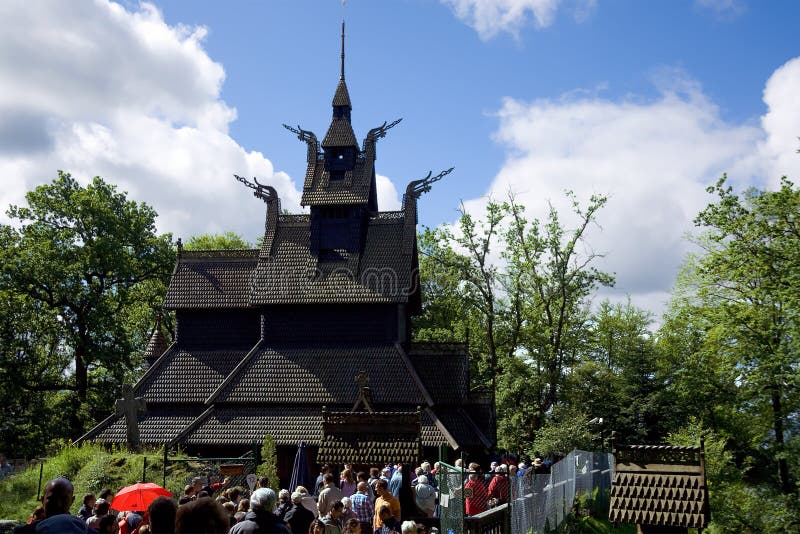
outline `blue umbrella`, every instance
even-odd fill
[[[295,458],[290,480],[289,489],[294,492],[297,486],[304,486],[311,492],[313,492],[311,476],[307,460],[306,443],[301,441],[299,444]]]

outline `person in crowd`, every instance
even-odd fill
[[[380,478],[384,480],[388,483],[392,475],[392,471],[391,467],[387,466],[382,469],[379,479]]]
[[[290,534],[290,530],[286,526],[273,512],[276,506],[277,497],[274,491],[269,488],[259,488],[250,496],[250,510],[242,521],[234,525],[230,530],[230,534],[250,534],[261,533]]]
[[[90,518],[93,514],[93,510],[96,499],[95,495],[92,493],[87,493],[83,496],[82,505],[78,511],[76,515],[78,517],[85,521]]]
[[[480,475],[480,465],[474,462],[469,464],[469,479],[464,488],[471,490],[471,497],[465,498],[465,511],[467,515],[475,515],[486,510],[488,495],[485,487]]]
[[[231,526],[235,525],[239,521],[235,518],[236,510],[236,505],[231,501],[227,501],[222,504],[229,516]]]
[[[364,471],[359,471],[356,477],[356,487],[361,482],[365,482],[367,489],[367,493],[373,503],[375,499],[375,495],[373,489],[369,483],[369,475]]]
[[[368,480],[368,483],[371,489],[374,495],[374,485],[376,481],[380,478],[381,472],[377,467],[370,468],[370,476]]]
[[[379,519],[380,523],[374,530],[374,534],[400,534],[401,528],[401,522],[393,516],[391,511],[388,506],[382,505],[377,509],[376,524]]]
[[[340,520],[340,524],[344,525],[348,519],[355,518],[356,516],[352,509],[352,502],[350,497],[344,496],[341,501],[344,506]]]
[[[240,487],[233,487],[228,489],[228,497],[231,502],[238,506],[239,501],[241,500],[242,490]]]
[[[318,497],[320,492],[324,489],[325,484],[324,479],[325,475],[330,473],[331,468],[328,464],[324,464],[321,469],[320,473],[317,478],[315,482],[314,491],[314,497]]]
[[[102,517],[98,523],[97,530],[99,534],[115,534],[117,531],[117,524],[116,517],[112,515],[107,515]]]
[[[343,497],[349,497],[355,492],[356,488],[356,481],[354,477],[353,473],[350,469],[346,469],[341,472],[339,486]]]
[[[10,475],[13,471],[13,467],[8,461],[4,453],[0,453],[0,480]]]
[[[383,525],[383,520],[380,514],[381,508],[385,506],[389,509],[391,515],[395,520],[399,521],[401,517],[401,508],[399,500],[393,496],[389,491],[387,481],[379,480],[376,484],[376,492],[378,496],[375,503],[376,514],[373,521],[373,529],[380,529]]]
[[[344,505],[340,500],[331,505],[326,514],[320,518],[325,525],[325,534],[341,534],[341,521],[342,513],[344,509]]]
[[[302,504],[303,494],[295,491],[291,496],[293,507],[288,511],[284,517],[285,522],[289,524],[290,529],[293,534],[304,534],[308,531],[309,527],[315,518],[313,513]]]
[[[148,508],[149,521],[152,534],[174,534],[176,514],[177,514],[177,508],[174,501],[167,497],[161,496],[153,500]]]
[[[351,497],[351,508],[355,515],[355,517],[362,526],[362,531],[367,533],[372,531],[372,524],[375,513],[374,509],[373,502],[368,493],[369,485],[364,481],[360,481],[357,486],[357,491]]]
[[[107,488],[104,488],[98,495],[98,499],[102,499],[106,501],[111,505],[113,504],[114,493],[111,489]]]
[[[489,484],[488,489],[488,494],[490,499],[493,499],[497,506],[509,502],[509,481],[507,477],[506,468],[505,464],[502,464],[495,467],[495,474]]]
[[[118,530],[119,534],[136,534],[140,525],[142,525],[143,520],[143,516],[136,512],[132,512],[125,515],[118,523]]]
[[[361,524],[358,520],[354,518],[349,518],[344,524],[342,530],[342,534],[361,534],[362,530]]]
[[[401,534],[417,534],[417,524],[413,521],[404,521],[401,525]]]
[[[257,487],[260,488],[269,488],[270,486],[270,481],[268,477],[267,476],[263,476],[258,479]]]
[[[144,524],[146,525],[141,525],[137,530],[137,534],[152,534],[151,526],[148,524]]]
[[[388,488],[391,493],[397,498],[399,498],[400,492],[401,486],[402,488],[403,469],[402,465],[398,465],[391,477],[388,484]]]
[[[415,487],[415,502],[418,508],[428,517],[433,517],[436,505],[436,490],[428,483],[428,479],[426,475],[422,474],[417,479],[417,484]]]
[[[324,534],[325,530],[325,524],[319,519],[314,519],[309,527],[308,534]]]
[[[312,512],[315,518],[319,518],[319,510],[315,498],[311,496],[306,488],[302,486],[298,486],[296,491],[302,494],[302,505]]]
[[[424,461],[421,465],[422,470],[422,474],[426,476],[429,485],[431,485],[434,489],[438,489],[438,485],[435,478],[434,473],[432,473],[432,468],[430,462]]]
[[[319,517],[325,516],[333,505],[338,502],[340,502],[343,495],[340,489],[336,487],[334,475],[330,473],[326,473],[323,478],[324,488],[320,491],[318,501]]]
[[[188,484],[184,486],[184,491],[183,495],[193,498],[195,497],[195,490],[193,485],[189,484]]]
[[[56,478],[46,484],[42,498],[42,504],[44,511],[44,518],[33,523],[17,527],[12,531],[16,534],[39,532],[46,534],[69,533],[95,533],[96,529],[90,529],[86,523],[79,518],[70,514],[70,508],[74,501],[74,488],[71,482],[65,478]]]
[[[176,514],[175,527],[175,534],[227,534],[230,527],[229,519],[223,507],[208,497],[195,499],[179,507]]]
[[[245,514],[249,511],[250,501],[249,503],[249,498],[241,498],[237,506],[237,512],[244,512]]]
[[[287,512],[291,509],[293,505],[291,499],[291,495],[287,489],[281,489],[278,494],[278,505],[275,512],[278,517],[281,521],[285,521],[285,516]]]
[[[88,526],[97,529],[100,521],[104,516],[109,515],[110,509],[110,505],[105,499],[101,498],[96,500],[93,510],[93,515],[85,521]]]
[[[181,506],[193,501],[195,497],[188,495],[185,494],[180,497],[178,501],[178,505]]]
[[[28,518],[26,522],[27,526],[33,524],[45,518],[44,506],[40,505],[37,505],[34,510]]]

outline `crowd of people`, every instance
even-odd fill
[[[356,472],[350,464],[337,476],[327,464],[323,466],[313,488],[299,487],[274,491],[266,477],[259,478],[254,492],[232,485],[229,477],[221,482],[204,484],[204,478],[196,476],[177,499],[158,497],[144,510],[116,510],[113,505],[114,493],[108,488],[97,495],[86,493],[75,516],[69,513],[74,501],[74,488],[69,480],[61,478],[50,481],[45,488],[42,504],[36,508],[25,525],[17,528],[14,533],[43,532],[70,532],[116,534],[186,534],[193,533],[253,534],[266,532],[284,534],[426,534],[437,529],[429,527],[435,522],[440,498],[436,474],[440,464],[423,463],[406,475],[401,464]],[[465,469],[456,461],[456,471],[448,472],[458,479],[465,477],[466,484],[450,483],[448,490],[453,497],[463,490],[466,515],[474,515],[509,500],[509,479],[544,471],[548,466],[538,458],[528,467],[525,463],[493,462],[485,472],[478,463],[470,463]],[[412,520],[402,521],[402,517],[416,519]]]

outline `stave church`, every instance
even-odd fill
[[[342,23],[341,73],[332,101],[332,120],[321,142],[313,132],[287,126],[305,145],[307,162],[301,202],[309,213],[284,214],[275,188],[238,175],[244,196],[249,190],[265,207],[264,233],[260,248],[252,250],[187,251],[178,243],[178,256],[163,307],[176,315],[175,338],[170,344],[157,324],[146,350],[147,370],[133,388],[133,394],[144,399],[147,408],[137,416],[141,444],[176,447],[205,456],[230,456],[244,453],[270,433],[277,445],[279,474],[286,478],[300,442],[305,442],[313,463],[373,465],[438,459],[440,445],[453,452],[483,453],[495,444],[495,422],[492,398],[470,391],[468,356],[465,344],[414,343],[411,319],[421,308],[416,231],[418,200],[445,172],[408,183],[400,211],[381,211],[377,201],[375,164],[377,144],[398,121],[371,129],[359,145],[351,124],[352,105],[344,74],[344,27]],[[126,418],[113,414],[81,438],[116,444],[126,441]]]

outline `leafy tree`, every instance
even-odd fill
[[[260,452],[261,462],[256,469],[258,477],[265,477],[269,478],[271,484],[278,485],[277,458],[277,451],[274,439],[271,434],[265,434]]]
[[[173,265],[175,256],[170,235],[156,235],[155,211],[147,205],[129,200],[112,185],[97,177],[84,188],[68,174],[59,171],[58,178],[51,183],[37,187],[26,195],[27,207],[12,206],[7,213],[17,224],[0,226],[0,290],[14,300],[19,320],[8,325],[8,338],[3,340],[3,358],[12,358],[18,368],[9,379],[18,381],[15,386],[29,392],[74,392],[78,404],[94,410],[82,416],[73,413],[70,432],[74,436],[83,430],[87,418],[93,420],[107,413],[116,387],[133,373],[155,313],[154,303],[159,302]]]
[[[234,232],[230,231],[220,234],[215,234],[207,233],[191,237],[184,246],[187,250],[223,250],[252,249],[253,245]]]
[[[785,494],[794,492],[797,463],[798,416],[800,412],[800,371],[798,299],[800,284],[797,267],[800,263],[800,191],[785,178],[777,191],[748,190],[740,197],[727,185],[724,177],[707,190],[717,198],[697,216],[695,223],[705,231],[694,240],[703,251],[689,260],[675,294],[672,310],[665,324],[663,338],[680,349],[671,353],[670,388],[684,411],[693,410],[703,426],[729,439],[728,445],[738,465],[744,469],[749,483],[773,485]]]
[[[498,429],[503,446],[518,449],[532,440],[533,434],[544,422],[550,410],[561,402],[566,377],[582,347],[588,299],[598,286],[613,284],[613,277],[595,269],[591,264],[597,254],[583,254],[580,246],[587,227],[594,222],[597,212],[605,203],[605,197],[593,197],[584,210],[573,198],[573,207],[580,223],[573,229],[567,229],[561,222],[555,209],[551,208],[547,222],[527,221],[523,209],[512,197],[506,203],[488,202],[484,219],[477,219],[463,210],[456,227],[428,230],[420,237],[419,246],[422,255],[420,265],[423,288],[423,313],[415,321],[416,339],[440,341],[454,335],[467,340],[471,355],[472,376],[477,385],[487,387],[496,398],[499,416]]]

